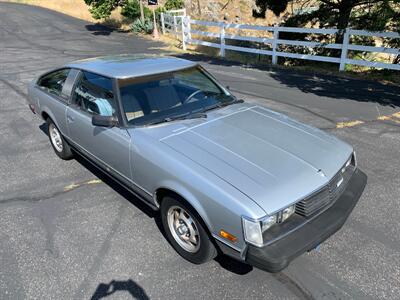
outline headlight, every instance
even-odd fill
[[[281,218],[280,222],[283,222],[291,216],[295,211],[295,205],[291,205],[293,206],[288,207],[281,212]]]
[[[276,214],[266,217],[260,220],[254,220],[244,217],[242,217],[243,228],[245,241],[254,245],[261,247],[264,243],[262,234],[267,230],[277,223],[281,223],[288,219],[295,211],[295,204],[284,209]]]
[[[342,173],[345,173],[348,168],[348,167],[353,166],[351,167],[356,167],[356,158],[354,150],[353,153],[349,159],[347,160],[345,164],[341,170]]]
[[[262,228],[262,232],[266,231],[268,229],[273,225],[276,224],[277,220],[277,215],[273,215],[268,217],[267,217],[262,220],[262,225],[261,223]]]
[[[244,237],[246,241],[257,246],[262,246],[263,244],[263,239],[261,229],[261,222],[259,221],[253,221],[242,217],[244,233]]]

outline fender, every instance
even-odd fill
[[[68,133],[63,130],[62,126],[59,125],[59,122],[50,109],[46,106],[40,106],[39,104],[40,115],[43,119],[43,113],[46,113],[51,119],[55,124],[60,131],[63,136],[67,136],[68,138]],[[65,105],[65,111],[66,109],[67,105],[66,107]],[[65,114],[64,112],[64,116],[65,118]]]
[[[181,184],[177,182],[169,180],[165,180],[160,183],[159,187],[153,194],[153,198],[157,204],[158,203],[157,198],[157,193],[160,189],[164,189],[169,190],[179,195],[187,201],[196,211],[202,219],[206,225],[211,234],[214,232],[214,227],[211,222],[203,206],[199,200],[185,187]]]

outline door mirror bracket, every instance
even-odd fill
[[[113,127],[117,125],[118,125],[118,119],[114,116],[109,116],[93,115],[92,118],[92,125],[96,126],[107,127]]]

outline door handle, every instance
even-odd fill
[[[68,115],[67,116],[67,121],[71,123],[72,122],[74,122],[74,118],[72,116]]]

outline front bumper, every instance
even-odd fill
[[[294,259],[305,252],[313,249],[328,238],[342,227],[358,201],[367,183],[367,175],[360,170],[356,169],[345,190],[332,206],[310,221],[289,234],[274,242],[263,247],[258,247],[251,245],[248,246],[245,259],[247,263],[261,269],[271,272],[278,272],[285,268]]]

